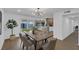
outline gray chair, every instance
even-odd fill
[[[34,43],[34,38],[31,37],[31,36],[26,33],[25,34],[29,41],[30,40],[34,45],[35,41]]]
[[[30,49],[32,46],[32,49],[34,45],[32,41],[28,40],[31,38],[26,37],[28,36],[23,35],[20,33],[19,35],[21,39],[21,43],[23,50],[26,46],[27,51],[29,47]]]
[[[48,42],[42,45],[43,50],[54,50],[55,49],[56,43],[57,42],[57,39],[51,40],[50,42]],[[53,38],[52,38],[53,39]]]

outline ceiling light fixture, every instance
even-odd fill
[[[36,8],[35,10],[34,8],[34,12],[32,14],[36,16],[42,16],[44,14],[43,10],[42,12],[40,8]]]

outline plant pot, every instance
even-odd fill
[[[16,36],[14,35],[10,35],[10,40],[12,40],[16,38]]]

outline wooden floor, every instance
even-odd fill
[[[16,38],[18,39],[12,39],[14,40],[7,39],[5,40],[3,45],[2,50],[23,50],[21,46],[20,45],[21,41],[20,38]],[[50,49],[48,50],[53,50],[55,47],[55,43],[52,44],[52,42],[53,37],[49,38],[50,41],[51,39],[51,42],[46,44],[44,47],[44,49],[39,49],[40,50],[44,50],[45,49],[46,50]],[[33,46],[31,50],[34,50],[34,48]],[[37,48],[39,47],[38,45]],[[54,41],[53,40],[53,42],[54,42]],[[53,46],[52,47],[52,45],[53,45]],[[49,48],[46,48],[47,47]]]
[[[49,50],[54,50],[55,49],[55,50],[78,50],[79,49],[79,46],[77,44],[79,44],[77,43],[78,41],[77,40],[78,40],[78,34],[76,30],[74,33],[71,34],[70,36],[65,39],[61,41],[61,40],[57,40],[56,45],[53,44],[53,41],[50,42],[50,44],[49,44],[48,48]],[[17,39],[11,40],[8,39],[4,41],[4,43],[2,48],[2,50],[22,50],[22,48],[20,47],[20,38]],[[53,38],[50,38],[53,39]],[[55,47],[54,46],[55,46]],[[54,48],[53,48],[54,47]]]
[[[69,36],[65,39],[61,41],[62,40],[57,40],[55,49],[58,50],[79,50],[78,41],[78,31],[73,32],[70,36]]]
[[[2,50],[21,50],[20,45],[20,41],[21,43],[20,38],[16,38],[18,39],[12,39],[14,40],[7,39],[5,40],[3,45]]]

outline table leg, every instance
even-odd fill
[[[24,51],[24,43],[22,48],[23,48]]]
[[[35,51],[37,46],[37,41],[36,40],[34,45],[35,47]]]
[[[45,39],[45,44],[47,41],[47,39]]]

